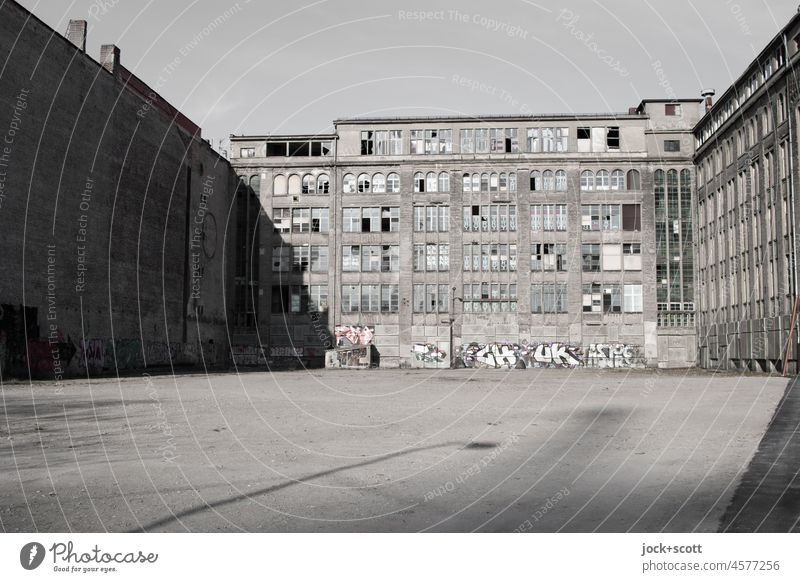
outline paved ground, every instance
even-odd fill
[[[62,394],[46,383],[4,384],[0,412],[0,528],[6,531],[240,531],[678,531],[717,531],[787,385],[786,379],[753,376],[639,372],[539,370],[490,371],[470,370],[387,370],[366,372],[324,371],[112,379],[66,382]]]
[[[778,406],[769,427],[722,520],[720,531],[731,532],[800,532],[800,382],[795,381],[790,385]]]

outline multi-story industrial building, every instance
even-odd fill
[[[321,363],[326,347],[371,343],[372,362],[385,366],[448,366],[452,362],[508,366],[686,366],[695,363],[692,196],[694,141],[691,130],[704,112],[701,98],[684,100],[647,100],[623,114],[340,119],[331,135],[231,136],[232,162],[241,178],[238,201],[236,303],[237,341],[259,343],[273,362],[299,358],[309,365]]]
[[[796,234],[798,208],[794,190],[798,176],[798,92],[796,68],[800,54],[800,15],[796,15],[764,49],[730,88],[726,90],[696,126],[697,153],[696,157],[698,258],[697,271],[699,361],[702,366],[770,371],[797,371],[797,333],[792,333],[798,305],[797,239]]]

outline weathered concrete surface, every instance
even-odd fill
[[[176,531],[514,531],[715,531],[785,389],[786,380],[768,377],[646,371],[524,370],[506,372],[473,370],[326,371],[145,378],[65,383],[62,395],[46,383],[3,385],[0,426],[0,526],[4,531],[124,531],[133,530]]]
[[[731,532],[800,532],[800,386],[796,379],[788,387],[775,412],[774,417],[749,466],[722,521],[720,531]]]

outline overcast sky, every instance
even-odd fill
[[[332,119],[361,115],[409,115],[625,111],[645,98],[698,97],[701,87],[714,87],[720,94],[797,10],[798,0],[568,0],[561,2],[518,0],[414,0],[410,2],[334,0],[237,0],[21,0],[22,4],[63,35],[69,18],[89,20],[88,52],[98,59],[100,44],[115,43],[121,48],[122,62],[203,127],[204,137],[220,138],[228,135],[330,131]]]

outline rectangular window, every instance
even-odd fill
[[[546,283],[544,284],[535,284],[531,286],[531,309],[532,313],[567,313],[567,306],[566,283]]]
[[[639,204],[622,204],[622,225],[623,231],[641,231],[641,213]]]
[[[475,129],[460,129],[460,149],[461,153],[475,153]]]
[[[343,208],[343,232],[361,232],[361,208]]]
[[[291,208],[273,208],[273,228],[275,233],[288,233],[291,229]]]
[[[255,148],[251,147],[249,148],[241,148],[240,151],[240,157],[243,158],[250,158],[255,157]]]
[[[399,294],[398,285],[394,284],[385,284],[380,286],[381,288],[381,312],[396,313],[399,308]]]
[[[291,260],[291,246],[279,246],[277,247],[273,247],[272,252],[272,272],[287,272],[290,270]]]
[[[310,247],[311,267],[311,272],[328,272],[328,263],[329,251],[328,246],[319,246],[315,245]]]
[[[602,152],[607,150],[607,128],[603,127],[591,127],[591,133],[592,151],[597,152]]]
[[[372,155],[374,152],[374,144],[373,131],[361,131],[361,155]]]
[[[360,245],[344,245],[342,248],[342,271],[349,272],[355,272],[359,271],[361,262],[361,249]]]
[[[537,153],[541,151],[541,144],[540,137],[539,128],[528,128],[527,133],[527,151],[533,153]]]
[[[380,285],[361,285],[361,312],[380,312],[381,300]]]
[[[310,232],[310,209],[306,208],[292,208],[292,232],[297,233],[301,233]]]
[[[578,152],[591,152],[591,128],[587,127],[577,127],[577,134]]]
[[[315,312],[326,311],[328,307],[328,285],[309,285],[308,302],[308,312]]]
[[[410,135],[410,153],[413,155],[420,154],[424,154],[424,130],[411,130]]]
[[[581,244],[582,254],[582,268],[583,272],[600,272],[600,244]]]
[[[623,268],[626,270],[642,270],[641,243],[627,243],[623,245]]]
[[[292,270],[303,272],[308,270],[310,259],[310,249],[308,245],[295,245],[291,247],[292,249]]]
[[[663,149],[664,152],[680,152],[680,140],[664,140],[664,144]]]
[[[617,271],[622,269],[621,245],[617,244],[602,244],[602,271]]]
[[[311,208],[311,232],[325,233],[329,232],[329,208]]]
[[[638,284],[630,285],[626,284],[624,287],[624,311],[628,313],[634,313],[643,312],[642,284]]]
[[[679,116],[682,114],[681,109],[681,104],[665,104],[665,116]]]
[[[346,313],[349,312],[356,312],[360,311],[360,301],[361,295],[360,286],[356,285],[346,285],[342,287],[342,311]]]
[[[620,130],[618,126],[617,126],[607,128],[606,143],[607,149],[610,151],[615,151],[620,149]]]

